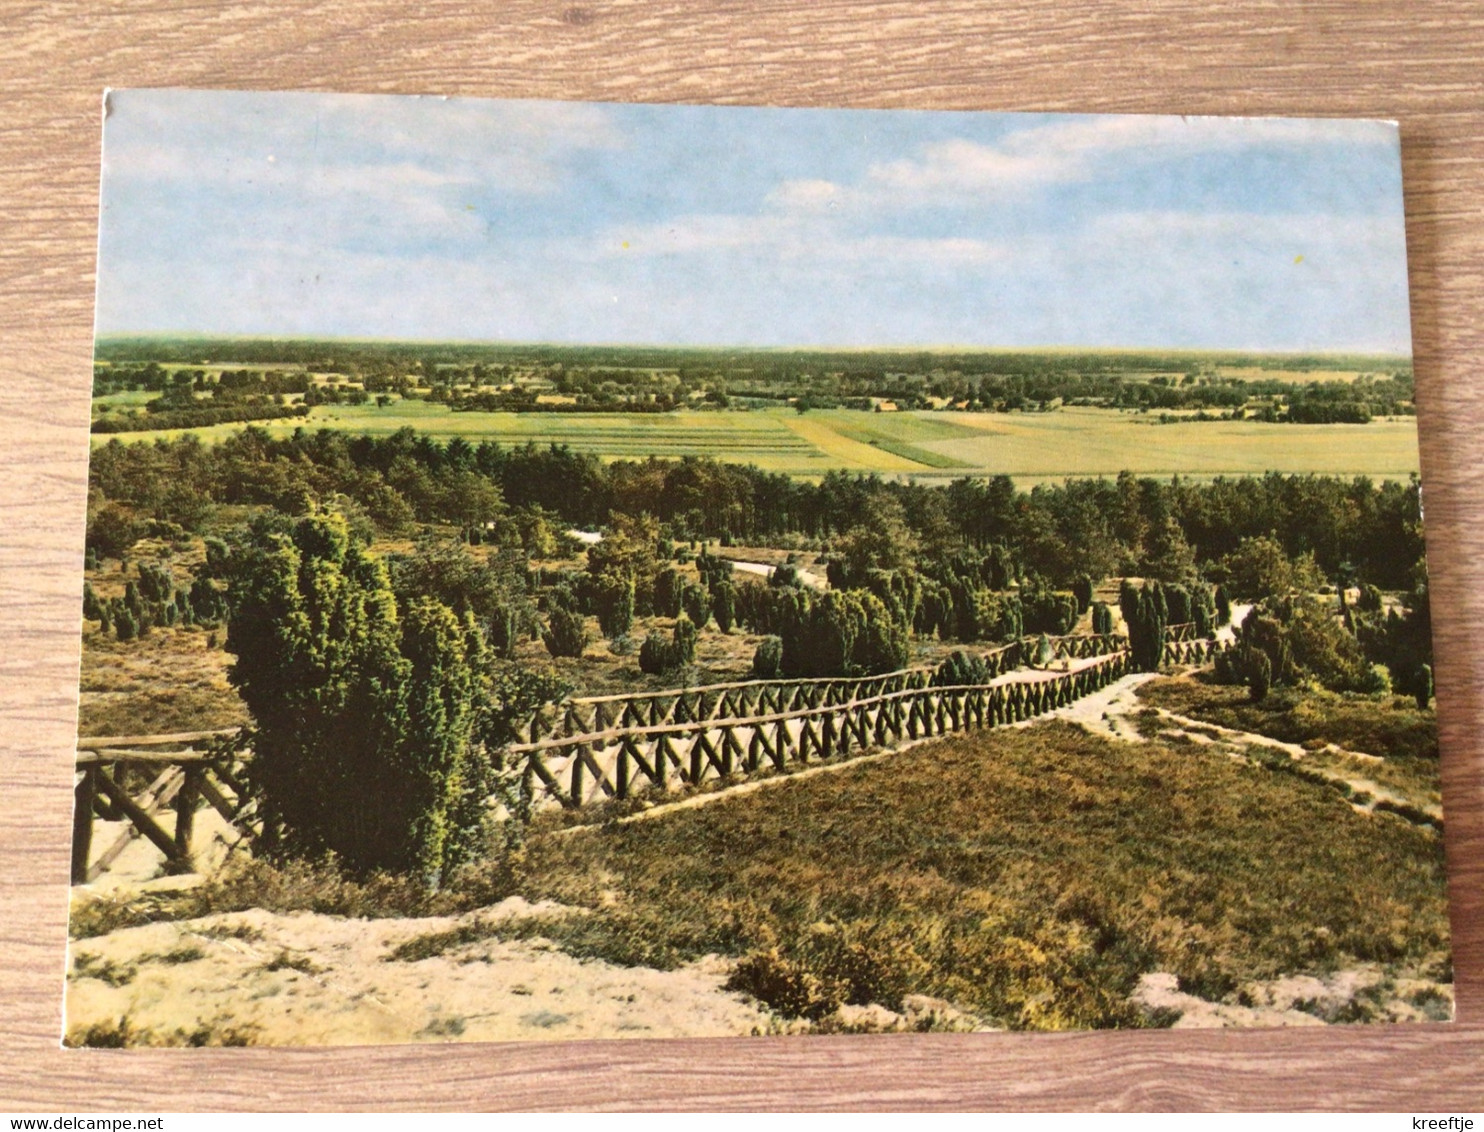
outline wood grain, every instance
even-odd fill
[[[1259,2],[1003,0],[997,3],[564,0],[294,3],[212,0],[92,3],[0,1],[0,459],[0,944],[0,1107],[29,1109],[638,1107],[1233,1108],[1480,1109],[1484,1100],[1484,649],[1473,629],[1484,614],[1484,385],[1476,372],[1484,347],[1484,15],[1477,0]],[[170,85],[788,105],[1374,116],[1401,121],[1436,645],[1460,1023],[1444,1026],[1194,1034],[942,1035],[735,1041],[493,1045],[312,1051],[65,1052],[58,1049],[75,706],[101,88]]]

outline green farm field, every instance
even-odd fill
[[[1403,479],[1418,471],[1417,429],[1414,418],[1380,419],[1364,425],[1267,424],[1251,421],[1160,423],[1155,415],[1091,408],[1067,408],[1048,413],[870,412],[835,410],[680,411],[661,414],[454,413],[442,404],[405,399],[386,406],[319,405],[307,418],[262,422],[268,432],[288,434],[296,428],[327,428],[383,436],[408,426],[441,440],[461,437],[473,443],[489,440],[508,445],[557,443],[610,460],[699,456],[810,478],[836,470],[922,478],[1007,474],[1024,484],[1120,473],[1204,478],[1269,472],[1353,475]],[[209,443],[241,430],[241,424],[194,429],[94,435],[93,443],[146,441],[191,432]]]

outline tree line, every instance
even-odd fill
[[[1008,477],[960,479],[943,486],[889,482],[877,477],[831,473],[815,484],[747,466],[696,459],[603,462],[563,446],[471,444],[458,437],[444,444],[408,429],[380,438],[323,430],[276,438],[250,427],[213,446],[190,437],[147,444],[108,443],[92,453],[90,541],[102,551],[151,518],[202,531],[219,505],[261,504],[289,514],[305,514],[312,502],[344,499],[384,534],[405,535],[421,523],[447,523],[474,539],[521,542],[537,553],[565,525],[598,528],[618,516],[652,515],[671,538],[748,545],[787,539],[821,542],[880,526],[883,509],[900,517],[900,533],[930,557],[1000,545],[1026,570],[1065,590],[1077,576],[1150,576],[1171,580],[1214,567],[1257,539],[1268,539],[1287,563],[1308,562],[1320,578],[1361,580],[1388,590],[1408,589],[1423,548],[1418,484],[1306,475],[1223,478],[1206,483],[1122,476],[1016,488]],[[888,543],[867,533],[843,545],[840,557],[854,568],[894,553]]]

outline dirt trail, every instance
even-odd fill
[[[728,559],[736,570],[769,579],[777,568],[766,563]],[[822,590],[829,588],[826,580],[806,569],[796,567],[796,574],[800,582],[811,589]]]
[[[1282,754],[1304,766],[1306,773],[1348,786],[1356,796],[1350,803],[1359,812],[1373,812],[1379,803],[1416,808],[1437,821],[1443,820],[1440,806],[1400,794],[1365,775],[1363,767],[1384,761],[1378,756],[1327,744],[1316,750],[1263,735],[1188,717],[1151,704],[1137,697],[1137,688],[1156,676],[1152,673],[1134,673],[1040,719],[1058,718],[1077,723],[1092,732],[1132,742],[1145,742],[1151,729],[1162,738],[1190,741],[1230,757],[1246,761],[1253,746]],[[1319,766],[1314,756],[1322,754],[1349,767]],[[1032,725],[1037,719],[1016,724],[1021,727]]]
[[[1018,727],[1027,727],[1049,718],[1073,722],[1096,734],[1107,735],[1130,742],[1144,742],[1145,738],[1133,721],[1133,717],[1145,706],[1137,696],[1137,688],[1157,675],[1153,673],[1132,673],[1068,705],[1044,715],[1012,725]]]

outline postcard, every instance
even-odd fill
[[[1378,121],[743,108],[131,89],[106,94],[64,1044],[71,1046],[303,1045],[832,1033],[1280,1026],[1449,1021],[1453,1005],[1398,130]]]

